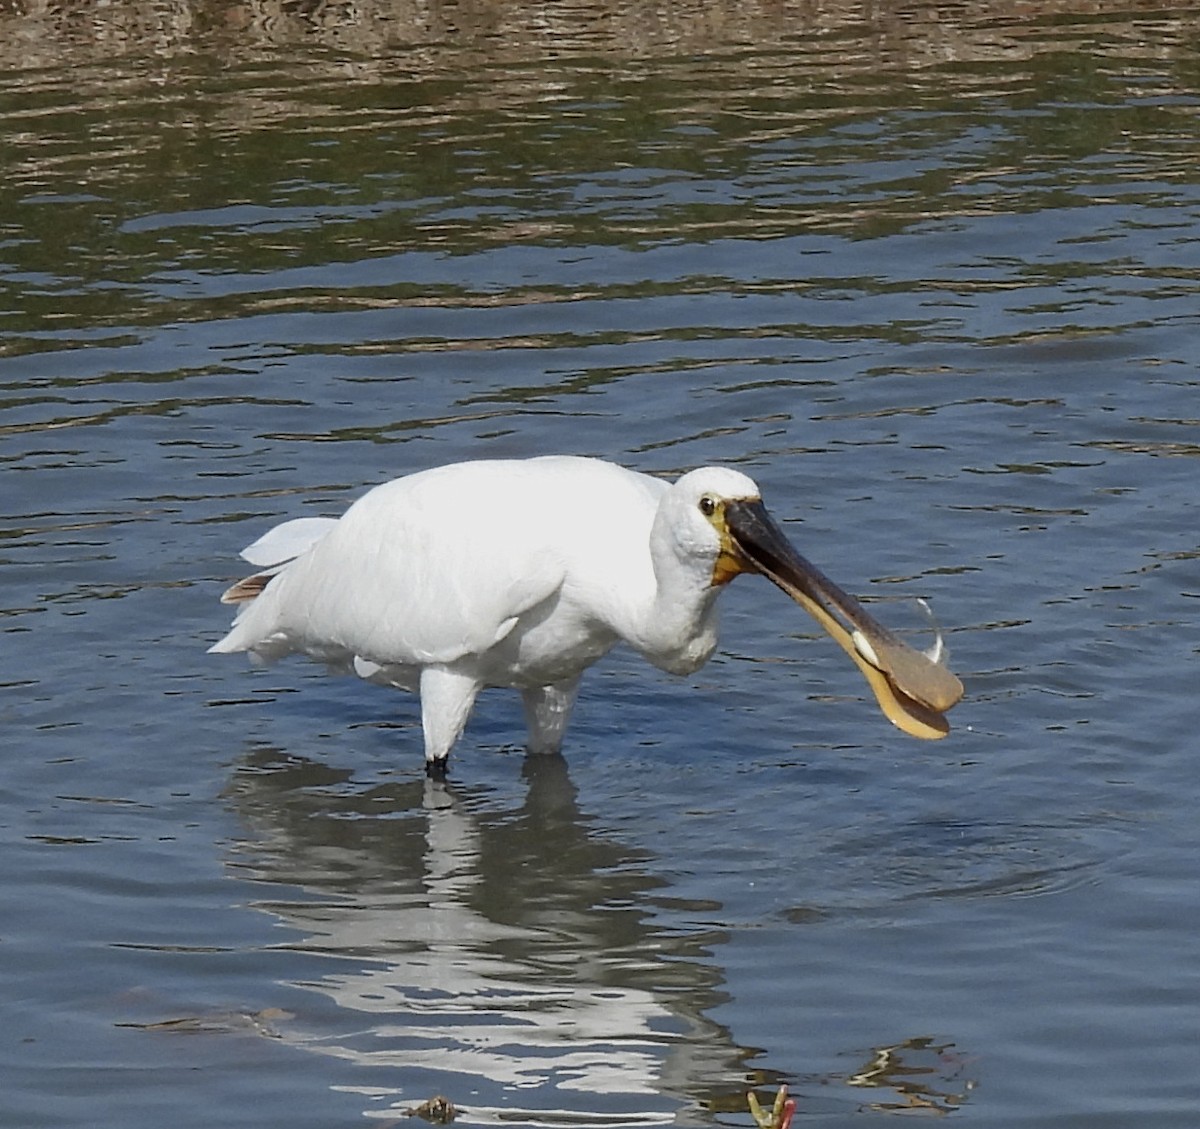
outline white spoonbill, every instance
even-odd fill
[[[679,675],[694,672],[711,657],[717,642],[717,595],[732,577],[744,572],[764,574],[806,609],[858,665],[888,719],[912,735],[936,739],[949,731],[943,714],[962,697],[962,684],[949,670],[899,640],[794,550],[767,512],[754,481],[733,469],[709,467],[686,473],[673,484],[602,461],[570,455],[471,462],[433,468],[374,487],[339,518],[303,518],[276,526],[241,554],[260,571],[227,589],[221,600],[242,605],[228,634],[210,649],[219,653],[247,652],[264,661],[299,651],[375,682],[420,693],[427,770],[440,774],[482,687],[509,686],[522,691],[531,752],[559,751],[583,671],[622,640],[659,668]]]

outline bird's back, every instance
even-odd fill
[[[335,661],[356,656],[381,664],[418,665],[449,662],[488,650],[511,631],[521,615],[566,587],[582,590],[604,586],[620,570],[627,585],[653,583],[646,548],[657,502],[666,484],[609,463],[570,456],[549,456],[527,460],[478,461],[431,469],[380,485],[361,497],[313,547],[284,568],[239,615],[232,630],[213,650],[252,651],[269,658],[297,650]]]

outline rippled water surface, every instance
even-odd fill
[[[1200,1105],[1196,725],[1200,534],[1200,172],[1200,9],[1098,4],[296,5],[33,5],[0,7],[0,715],[6,744],[0,774],[0,1121],[22,1127],[349,1126],[365,1116],[390,1124],[436,1093],[453,1101],[461,1124],[750,1126],[744,1093],[791,1087],[800,1125],[849,1126],[922,1113],[980,1127],[1191,1129]],[[552,451],[590,453],[658,474],[716,462],[747,470],[803,551],[892,622],[929,596],[969,691],[947,741],[916,743],[888,726],[843,655],[767,582],[744,578],[726,594],[722,649],[696,677],[675,680],[618,651],[588,675],[564,760],[525,760],[519,706],[508,693],[484,695],[446,783],[424,779],[415,702],[295,660],[264,670],[205,652],[229,621],[217,599],[243,546],[280,518],[337,513],[369,484],[439,462]]]

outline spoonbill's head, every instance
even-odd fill
[[[680,478],[671,492],[672,526],[677,541],[684,540],[689,551],[706,554],[712,561],[711,584],[719,587],[744,572],[764,575],[801,605],[854,661],[866,679],[886,717],[904,731],[914,736],[932,739],[947,735],[950,726],[943,715],[961,699],[964,690],[957,676],[934,659],[908,645],[868,614],[862,606],[808,561],[792,545],[763,505],[758,487],[750,478],[729,468],[696,469]]]

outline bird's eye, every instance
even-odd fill
[[[708,495],[703,495],[699,501],[699,510],[704,516],[709,517],[713,515],[716,509],[716,502],[714,498]]]

